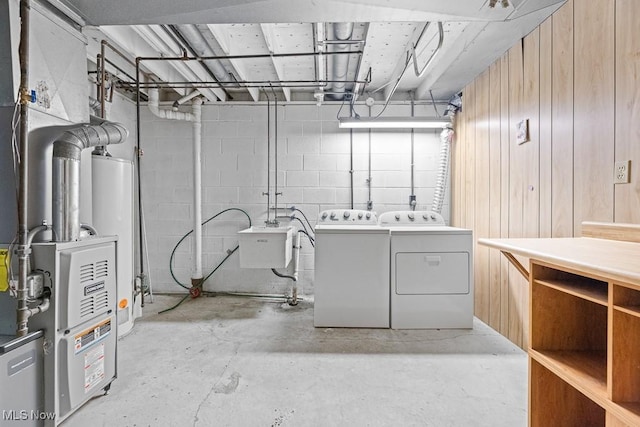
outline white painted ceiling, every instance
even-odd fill
[[[407,99],[410,93],[417,99],[448,99],[487,67],[511,46],[537,26],[566,0],[510,0],[508,7],[502,8],[500,0],[494,8],[489,8],[489,0],[195,0],[184,2],[172,0],[134,1],[48,0],[84,25],[89,40],[90,58],[95,58],[101,38],[106,38],[132,58],[153,56],[178,57],[185,46],[183,39],[180,47],[181,24],[194,24],[210,49],[205,56],[276,55],[258,58],[223,58],[207,70],[197,61],[141,61],[141,69],[163,82],[213,82],[212,73],[221,81],[229,81],[223,86],[198,89],[210,101],[264,100],[264,90],[273,91],[286,100],[312,100],[322,92],[325,99],[342,99],[340,84],[326,81],[339,80],[339,66],[334,70],[334,62],[342,59],[327,53],[340,49],[353,51],[345,62],[347,94],[386,99],[400,77],[392,99]],[[418,66],[423,67],[438,45],[437,21],[443,21],[444,35],[442,48],[422,77],[416,77],[410,53],[426,23],[432,22],[416,47]],[[334,44],[334,23],[354,23],[349,45]],[[177,94],[190,93],[189,84],[175,85]],[[314,53],[323,55],[277,57],[278,54]],[[128,71],[132,68],[113,55],[110,59]],[[112,68],[113,73],[126,80],[122,73]],[[189,56],[204,55],[190,51]]]

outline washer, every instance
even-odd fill
[[[390,327],[389,264],[390,249],[389,242],[389,230],[379,226],[375,212],[361,210],[332,210],[321,212],[315,232],[314,327],[345,327],[386,328]]]
[[[473,243],[471,230],[446,226],[442,216],[436,213],[427,211],[396,211],[382,214],[379,220],[380,225],[390,231],[391,250],[390,254],[391,328],[398,329],[473,328]]]

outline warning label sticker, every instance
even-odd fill
[[[107,336],[111,330],[111,319],[108,319],[96,325],[90,329],[86,330],[79,334],[75,335],[74,342],[75,354],[79,353]]]
[[[85,362],[84,367],[84,375],[85,379],[84,384],[85,393],[87,393],[98,384],[105,379],[104,354],[104,343],[101,344],[90,350],[85,353],[84,358]]]

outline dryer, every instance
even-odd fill
[[[314,327],[345,327],[388,328],[390,320],[389,271],[389,231],[379,226],[375,212],[360,210],[334,210],[321,212],[315,231]]]
[[[397,329],[473,328],[473,243],[471,230],[446,226],[442,216],[434,212],[424,211],[396,211],[382,214],[379,219],[379,224],[390,231],[390,327]]]

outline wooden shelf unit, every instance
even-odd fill
[[[627,224],[584,222],[582,226],[583,238],[479,239],[477,243],[500,250],[529,280],[529,317],[522,322],[529,323],[529,426],[598,426],[617,427],[640,426],[640,262],[640,224]],[[529,270],[520,264],[514,255],[529,258]]]
[[[530,348],[529,392],[530,398],[530,426],[537,427],[557,425],[568,426],[640,426],[640,287],[609,279],[551,263],[532,259],[530,263]]]

